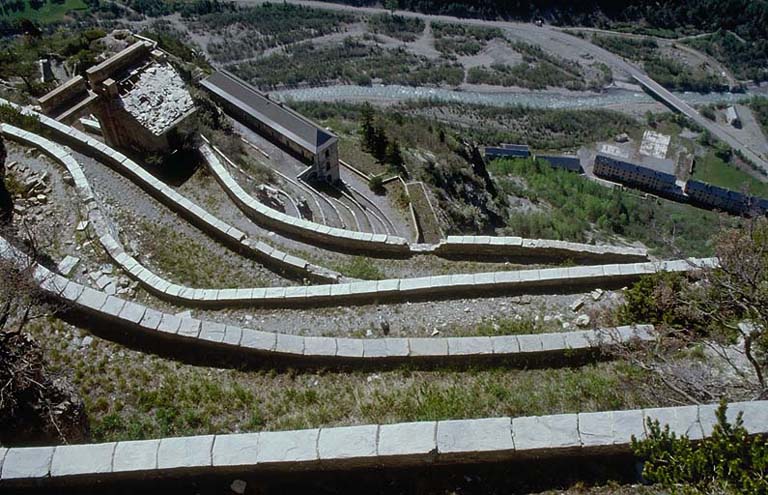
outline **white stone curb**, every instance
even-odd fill
[[[137,332],[183,344],[190,344],[202,349],[208,348],[268,358],[277,358],[311,366],[323,365],[327,366],[363,364],[382,365],[404,363],[430,363],[445,364],[493,359],[520,360],[536,360],[571,357],[575,354],[594,352],[602,346],[631,340],[648,341],[654,339],[653,326],[642,325],[561,333],[483,337],[459,337],[427,339],[408,338],[359,339],[327,337],[308,337],[267,332],[169,314],[86,287],[37,265],[34,276],[42,289],[51,297],[68,304],[72,308],[108,322],[108,327],[118,332]],[[26,257],[0,238],[0,257],[30,263]]]
[[[53,486],[74,481],[86,482],[202,475],[222,473],[397,467],[420,467],[438,465],[554,458],[562,456],[629,453],[632,435],[641,440],[646,437],[647,419],[654,419],[669,425],[672,432],[698,440],[710,435],[715,421],[716,405],[693,406],[511,418],[509,417],[324,428],[305,430],[216,435],[66,446],[0,449],[0,488],[26,485]],[[751,435],[768,433],[768,401],[729,403],[728,414],[731,419],[743,412],[744,426]]]

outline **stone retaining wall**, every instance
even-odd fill
[[[203,145],[201,152],[213,176],[234,202],[252,219],[260,225],[309,243],[318,243],[337,249],[355,251],[375,255],[407,255],[414,254],[406,239],[390,235],[365,233],[332,227],[293,217],[266,206],[246,192],[234,179],[209,146]],[[479,236],[450,236],[436,245],[430,253],[447,257],[519,257],[543,259],[571,260],[577,262],[626,262],[648,260],[646,249],[616,246],[600,246],[569,242],[513,237]],[[420,248],[419,253],[425,252]]]
[[[621,263],[643,261],[648,260],[648,252],[644,249],[618,246],[594,245],[561,241],[541,239],[526,239],[517,237],[469,236],[450,236],[435,247],[434,254],[446,257],[490,257],[494,258],[509,257],[518,257],[540,259],[569,260],[582,263]]]
[[[671,431],[698,441],[710,435],[716,422],[715,412],[718,405],[710,405],[521,417],[511,417],[352,426],[289,431],[197,436],[79,445],[0,449],[0,488],[34,485],[52,487],[70,483],[88,483],[130,479],[154,479],[163,477],[310,470],[336,470],[362,468],[405,468],[472,463],[629,453],[632,436],[641,439],[647,435],[647,420],[652,419],[669,425]],[[743,412],[744,426],[752,435],[768,433],[768,401],[730,403],[728,413],[730,421]]]
[[[569,287],[608,284],[629,283],[643,274],[654,273],[659,270],[686,271],[698,266],[711,264],[713,260],[683,260],[667,262],[560,268],[489,273],[354,282],[339,284],[293,287],[225,289],[205,289],[182,286],[155,274],[126,252],[112,233],[98,207],[89,185],[76,160],[61,147],[39,136],[2,123],[0,131],[6,136],[37,147],[64,165],[72,177],[77,191],[86,206],[89,228],[115,263],[150,292],[163,299],[184,305],[204,305],[209,307],[246,306],[305,306],[354,303],[388,300],[402,300],[410,298],[466,295],[468,291],[478,294],[496,291],[524,291],[547,287]]]
[[[321,282],[336,282],[341,278],[340,274],[312,264],[295,256],[288,254],[262,242],[249,239],[245,233],[215,217],[152,175],[127,157],[79,131],[42,115],[26,112],[39,116],[41,123],[71,146],[97,158],[133,181],[156,199],[212,237],[238,252],[254,257],[267,266],[293,275]],[[45,153],[68,168],[75,167],[76,171],[70,170],[78,192],[88,190],[91,200],[90,187],[77,162],[63,149],[46,139],[6,124],[2,124],[2,133],[10,138],[38,148]],[[80,196],[87,201],[89,196]]]
[[[41,288],[52,298],[65,303],[72,309],[94,319],[109,332],[126,333],[180,345],[192,346],[198,352],[220,350],[235,355],[267,358],[298,366],[329,366],[366,365],[385,366],[403,363],[423,364],[434,363],[448,365],[455,363],[512,360],[539,361],[594,352],[602,345],[628,341],[634,339],[646,341],[654,338],[653,327],[645,325],[598,330],[589,330],[561,333],[483,337],[358,339],[327,337],[308,337],[267,332],[169,314],[95,290],[56,274],[37,264],[34,274]],[[25,266],[29,266],[30,260],[0,237],[0,257],[17,260]]]
[[[373,234],[331,227],[291,216],[264,205],[245,191],[233,178],[208,145],[201,146],[201,152],[213,176],[229,196],[241,209],[248,216],[258,224],[308,243],[317,243],[338,249],[369,253],[376,255],[388,254],[393,255],[409,255],[408,243],[405,238],[382,234]]]
[[[13,106],[26,114],[37,116],[45,127],[65,143],[84,153],[97,158],[132,180],[158,200],[216,239],[236,249],[253,254],[266,264],[319,281],[335,281],[340,276],[324,268],[310,264],[261,242],[247,239],[246,234],[214,217],[162,182],[124,155],[74,128],[1,99],[0,103]],[[335,228],[291,217],[264,206],[242,190],[208,148],[202,151],[213,174],[232,199],[254,219],[278,231],[291,234],[301,239],[372,254],[406,255],[415,253],[404,238],[379,234],[372,234]],[[614,246],[602,246],[556,241],[487,236],[451,236],[428,251],[446,257],[519,257],[553,259],[568,259],[579,262],[622,262],[647,260],[647,252],[643,249]],[[417,252],[423,254],[425,249],[421,248]]]

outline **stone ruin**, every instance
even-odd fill
[[[184,81],[168,60],[168,55],[149,41],[140,40],[86,71],[87,78],[76,76],[39,99],[43,113],[64,123],[72,124],[82,115],[95,114],[107,145],[143,153],[167,154],[179,147],[181,137],[178,131],[180,125],[195,113],[194,103]]]

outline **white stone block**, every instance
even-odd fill
[[[321,461],[328,461],[331,466],[336,462],[344,460],[373,458],[377,457],[377,444],[378,426],[373,425],[332,428],[324,428],[320,430],[318,445],[318,450]]]
[[[226,466],[252,466],[257,464],[259,437],[260,433],[250,433],[247,434],[217,435],[214,442],[212,457],[213,466],[225,467]]]
[[[606,412],[579,413],[578,418],[579,434],[583,447],[588,448],[609,447],[613,445],[613,414],[610,410]]]
[[[432,460],[437,453],[437,443],[436,438],[437,422],[416,422],[385,425],[379,427],[378,453],[383,463],[396,463],[400,460],[408,459],[412,461],[416,459]]]
[[[411,338],[409,341],[410,355],[414,357],[441,356],[448,356],[448,343],[446,339],[440,338]]]
[[[492,418],[488,419],[439,421],[437,427],[437,438],[438,454],[442,456],[453,457],[471,460],[476,460],[501,456],[514,450],[512,435],[511,420],[507,418]]]
[[[559,415],[513,418],[512,426],[515,448],[518,452],[535,451],[545,449],[566,449],[580,447],[577,414],[563,414]]]
[[[54,452],[54,447],[32,447],[30,448],[13,448],[8,450],[3,463],[2,480],[17,479],[42,478],[49,475],[51,463]]]
[[[114,443],[105,443],[101,444],[79,445],[63,445],[56,447],[51,464],[51,477],[110,473],[112,469],[112,457],[116,444]]]
[[[158,451],[158,469],[196,468],[210,466],[212,462],[211,454],[214,437],[213,435],[204,436],[169,438],[165,438],[160,441],[160,445]]]
[[[157,456],[160,440],[147,440],[141,441],[118,442],[114,452],[113,469],[114,473],[123,472],[148,471],[157,469]]]
[[[318,460],[318,452],[317,447],[320,430],[316,429],[302,430],[275,432],[260,432],[259,445],[257,456],[257,464],[274,464],[298,465]]]

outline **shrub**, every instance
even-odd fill
[[[651,275],[644,276],[630,288],[624,291],[625,303],[617,310],[621,324],[646,323],[656,325],[661,324],[675,326],[679,326],[685,322],[680,313],[681,300],[683,291],[687,284],[685,277],[681,273],[662,272]]]
[[[762,435],[751,436],[743,426],[742,412],[738,416],[734,424],[730,424],[726,418],[727,406],[723,400],[716,412],[717,421],[711,436],[698,443],[694,443],[686,436],[679,437],[666,425],[662,428],[657,420],[648,420],[649,434],[646,440],[639,441],[632,437],[632,451],[644,462],[643,477],[650,482],[658,484],[673,493],[690,494],[704,494],[717,493],[762,494],[768,493],[768,438]]]

